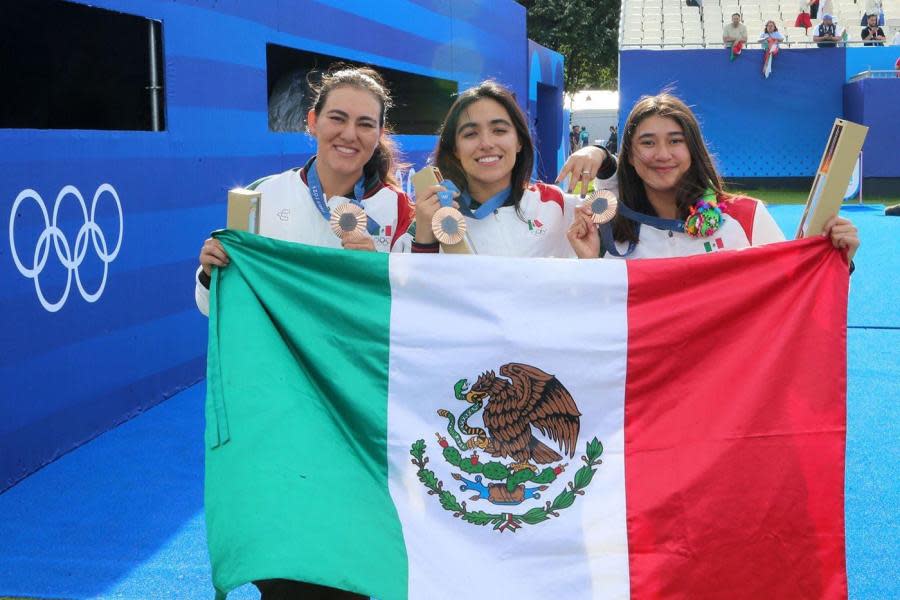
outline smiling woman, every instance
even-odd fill
[[[412,217],[412,207],[407,197],[394,186],[395,152],[392,140],[386,133],[386,114],[391,105],[391,99],[379,74],[369,68],[339,68],[323,76],[307,118],[308,131],[317,141],[317,153],[302,168],[265,178],[254,188],[262,194],[263,206],[276,204],[285,216],[282,230],[266,233],[271,237],[313,245],[358,250],[389,252],[399,231],[405,231]],[[254,582],[260,590],[263,600],[308,597],[348,600],[364,596],[307,583],[279,579]],[[195,293],[198,308],[205,314],[209,314],[212,267],[227,268],[230,259],[218,239],[207,239],[201,251]],[[342,212],[348,202],[364,210],[368,228],[356,229],[337,237],[330,225],[332,211]]]
[[[466,219],[467,243],[475,254],[500,256],[573,257],[573,251],[566,239],[566,231],[573,220],[579,197],[564,193],[557,187],[530,180],[534,164],[534,146],[524,114],[510,90],[492,81],[486,81],[463,92],[450,108],[439,134],[439,141],[434,153],[434,162],[446,180],[452,181],[460,192],[456,200]],[[431,227],[432,217],[440,207],[438,193],[448,189],[441,185],[434,185],[416,201],[416,226],[398,244],[404,251],[437,253],[440,249]],[[613,158],[599,174],[596,168],[584,170],[591,176],[609,177],[616,171]]]
[[[275,229],[261,233],[279,239],[320,246],[371,251],[390,251],[400,232],[404,232],[411,221],[413,210],[408,198],[395,185],[396,153],[391,136],[387,133],[386,114],[391,105],[391,98],[379,74],[370,68],[339,67],[324,75],[315,90],[315,98],[307,115],[308,132],[317,140],[317,153],[301,168],[264,178],[254,188],[263,195],[263,206],[278,206],[279,218]],[[213,267],[224,268],[229,264],[228,256],[219,241],[209,238],[201,249],[195,294],[198,307],[206,315],[209,310],[209,286]],[[366,214],[365,231],[354,230],[337,237],[330,224],[332,212],[345,203],[354,204]]]
[[[727,193],[703,139],[697,119],[688,106],[675,96],[666,93],[642,98],[633,108],[625,124],[618,170],[619,203],[623,206],[611,224],[600,230],[592,223],[590,209],[580,209],[568,237],[577,255],[582,258],[599,258],[601,245],[607,255],[622,258],[646,258],[682,256],[705,253],[723,249],[737,249],[783,241],[785,237],[760,200]],[[836,216],[825,226],[835,248],[846,248],[851,259],[859,243],[855,227],[847,220]]]

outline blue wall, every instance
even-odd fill
[[[855,46],[846,48],[845,69],[845,76],[847,81],[856,74],[868,70],[894,70],[896,61],[900,55],[900,46],[866,47]]]
[[[90,4],[162,21],[167,121],[166,132],[0,130],[0,196],[12,226],[0,229],[13,235],[0,245],[0,492],[61,454],[203,377],[207,321],[194,308],[192,279],[200,246],[211,230],[223,225],[225,190],[303,163],[313,148],[306,135],[268,132],[266,48],[267,42],[459,82],[461,90],[490,76],[512,87],[527,109],[529,72],[524,8],[511,0],[385,0],[255,1],[182,0],[93,0]],[[44,221],[35,199],[24,199],[13,213],[14,200],[27,188],[39,194],[51,216],[58,193],[71,184],[84,196],[88,212],[95,192],[104,183],[111,185],[121,201],[123,229],[120,251],[109,264],[105,287],[96,302],[87,302],[77,288],[76,273],[89,297],[100,284],[104,267],[91,242],[102,248],[102,239],[83,238],[78,253],[85,256],[78,270],[66,271],[52,245],[46,248],[46,265],[38,280],[50,304],[61,297],[69,276],[69,295],[56,312],[47,312],[38,300],[34,281],[22,275],[11,254],[14,247],[25,271],[33,265]],[[100,195],[95,218],[110,253],[118,240],[118,215],[111,194]],[[59,228],[72,248],[85,220],[75,196],[69,195],[60,202]],[[435,136],[401,136],[398,141],[408,157],[420,164],[433,147]]]
[[[528,45],[529,83],[528,110],[532,118],[532,127],[536,133],[536,172],[540,173],[542,179],[552,181],[563,165],[568,152],[568,120],[563,120],[564,116],[562,111],[564,88],[564,60],[562,55],[529,40]]]
[[[900,134],[900,112],[897,105],[900,100],[900,79],[865,79],[844,85],[844,103],[847,119],[868,126],[869,130],[863,148],[863,161],[862,168],[864,177],[900,177],[900,160],[898,156],[897,141]]]
[[[737,60],[729,62],[729,50],[702,50],[674,51],[630,50],[620,52],[620,131],[632,106],[642,95],[655,94],[668,87],[691,106],[699,118],[703,133],[723,175],[727,177],[810,177],[814,175],[834,120],[843,114],[844,55],[842,49],[815,49],[781,52],[775,60],[772,74],[766,80],[761,73],[763,51],[755,49],[745,50]]]

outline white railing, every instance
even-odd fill
[[[849,81],[850,83],[857,81],[870,78],[889,78],[891,79],[900,77],[900,71],[892,70],[865,70],[851,77]]]
[[[630,43],[620,43],[619,50],[642,49],[727,49],[723,42],[706,41],[708,42],[652,42]],[[779,43],[780,48],[794,48],[798,49],[818,47],[818,43],[811,40],[804,40],[802,41],[784,41]],[[858,40],[849,40],[847,41],[835,42],[835,47],[850,46],[864,46],[865,42]],[[762,49],[757,41],[748,41],[744,46],[744,50]]]

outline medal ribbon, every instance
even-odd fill
[[[446,191],[442,191],[437,194],[439,202],[442,207],[447,207],[452,206],[454,195],[458,194],[460,208],[459,209],[462,214],[468,217],[480,220],[492,213],[497,209],[504,205],[509,196],[511,188],[505,188],[490,198],[473,211],[471,207],[474,201],[468,192],[460,192],[456,185],[452,181],[445,179],[439,184],[446,188]]]
[[[331,213],[327,205],[325,195],[317,172],[315,158],[307,170],[307,181],[309,190],[315,205],[326,221],[330,221]],[[366,211],[361,201],[365,194],[365,177],[363,176],[354,184],[353,198],[346,198],[353,204]],[[380,226],[372,217],[367,214],[367,229],[370,235],[375,235],[380,231]]]
[[[465,216],[480,220],[487,216],[503,205],[509,197],[511,188],[507,187],[490,198],[473,211],[471,207],[474,201],[468,192],[460,192],[452,181],[445,179],[439,184],[445,187],[448,191],[438,192],[438,199],[442,207],[448,206],[452,206],[454,194],[459,194],[460,212]]]

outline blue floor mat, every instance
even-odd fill
[[[178,599],[213,598],[203,515],[203,450],[202,435],[205,386],[200,383],[70,453],[0,495],[0,595],[52,598],[79,598]],[[259,597],[254,588],[247,586],[228,596],[237,600]]]

